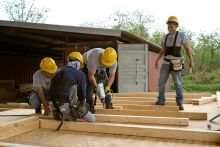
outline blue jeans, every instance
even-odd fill
[[[41,108],[41,103],[39,98],[36,93],[37,92],[32,92],[29,99],[29,105],[30,105],[34,108],[36,109]]]
[[[170,71],[170,65],[168,64],[162,64],[162,66],[160,70],[160,76],[158,84],[159,88],[159,90],[158,103],[163,104],[165,104],[165,86],[170,74],[171,74],[174,82],[176,93],[176,102],[177,104],[181,104],[183,103],[183,99],[182,84],[182,71]]]

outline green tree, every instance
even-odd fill
[[[150,38],[150,41],[154,43],[155,44],[160,46],[161,45],[161,41],[163,38],[165,34],[166,33],[161,32],[157,30],[154,32],[153,32]]]
[[[112,19],[115,25],[111,26],[112,29],[123,30],[127,31],[145,39],[149,39],[150,37],[149,32],[150,24],[154,22],[153,17],[147,14],[146,14],[142,11],[137,10],[135,11],[134,11],[126,13],[118,11],[115,14],[114,12],[113,16],[109,18]]]
[[[35,6],[35,0],[4,0],[1,4],[3,7],[9,19],[9,20],[21,22],[26,22],[41,23],[45,22],[45,21],[47,18],[47,14],[49,10],[48,8],[39,8]]]

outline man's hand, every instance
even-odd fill
[[[190,71],[190,75],[192,73],[194,66],[194,62],[190,62],[189,65]]]
[[[156,61],[155,64],[155,69],[158,70],[158,61]]]
[[[50,114],[50,109],[48,105],[47,105],[45,106],[44,107],[44,115],[47,116]]]

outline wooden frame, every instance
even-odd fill
[[[199,105],[211,103],[216,101],[216,95],[214,95],[210,97],[203,97],[199,99],[193,99],[192,102],[193,105]]]

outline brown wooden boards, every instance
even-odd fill
[[[138,110],[119,110],[111,109],[113,110],[107,109],[109,110],[103,109],[97,109],[96,112],[98,114],[103,114],[120,115],[125,115],[142,116],[150,116],[167,117],[174,117],[189,118],[191,120],[207,120],[207,113],[193,112],[180,112],[164,111],[165,112],[158,111],[154,111]]]
[[[12,122],[8,122],[2,123],[0,125],[0,140],[4,139],[17,135],[30,131],[35,130],[33,129],[38,129],[39,127],[39,121],[38,117],[29,117],[27,118],[19,119]]]
[[[119,105],[122,106],[123,109],[134,110],[148,110],[163,111],[179,111],[179,107],[177,106],[165,106],[149,105],[140,105],[126,104],[126,105],[124,104]]]
[[[4,142],[0,141],[0,146],[3,147],[39,147],[41,146],[32,145],[22,144],[14,143]]]
[[[181,139],[186,140],[209,141],[210,142],[220,142],[220,132],[211,131],[197,130],[184,129],[174,128],[163,127],[145,126],[136,125],[116,124],[96,123],[89,123],[69,122],[64,122],[63,127],[62,125],[61,130],[75,131],[86,132],[96,133],[111,134],[125,135],[140,136],[150,137],[163,138]],[[56,129],[60,123],[59,121],[51,120],[40,120],[40,128],[49,129]]]
[[[128,123],[145,124],[156,124],[169,125],[173,125],[188,126],[189,124],[189,119],[187,118],[168,117],[161,117],[143,116],[137,116],[113,115],[95,114],[96,120],[96,121],[101,122],[105,122],[122,123]]]
[[[35,110],[31,109],[11,109],[13,110],[4,111],[0,112],[0,116],[4,116],[5,114],[5,116],[12,115],[30,115],[35,114]]]

